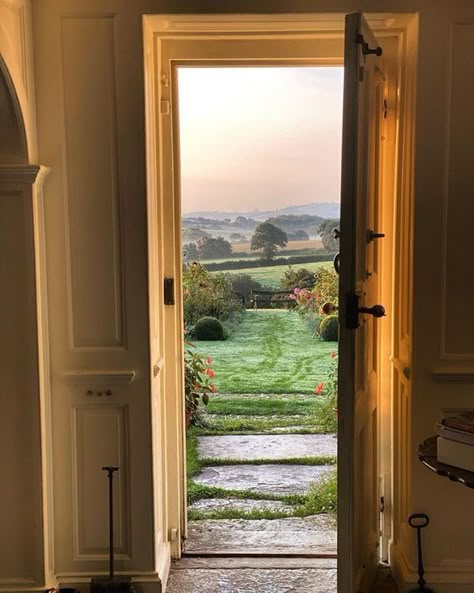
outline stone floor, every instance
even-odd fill
[[[165,593],[336,593],[337,578],[336,560],[327,558],[185,558],[173,564]],[[371,593],[399,593],[387,567],[381,568]]]
[[[242,520],[244,519],[190,521],[188,528],[188,538],[185,548],[185,553],[204,553],[235,554],[251,552],[255,554],[261,553],[270,554],[315,554],[336,555],[336,527],[334,518],[328,515],[316,515],[311,517],[297,518],[293,517],[281,519],[265,520]]]

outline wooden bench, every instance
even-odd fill
[[[251,295],[251,303],[254,309],[265,309],[287,307],[291,307],[295,305],[295,300],[290,298],[290,295],[294,292],[291,290],[278,290],[274,291],[252,290]]]

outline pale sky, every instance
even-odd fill
[[[340,180],[343,67],[179,67],[178,75],[182,211],[187,212],[203,210],[238,211],[275,209],[304,203],[339,201]]]

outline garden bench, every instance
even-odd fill
[[[293,305],[294,307],[295,301],[289,297],[294,292],[291,290],[278,290],[274,291],[252,290],[251,295],[251,303],[254,309],[276,308],[284,306],[288,307]]]

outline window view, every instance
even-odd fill
[[[339,246],[334,231],[339,222],[340,167],[343,67],[179,67],[178,79],[185,339],[185,375],[189,535],[186,551],[313,553],[336,552],[336,486],[338,323],[337,313],[338,279],[332,263]]]

